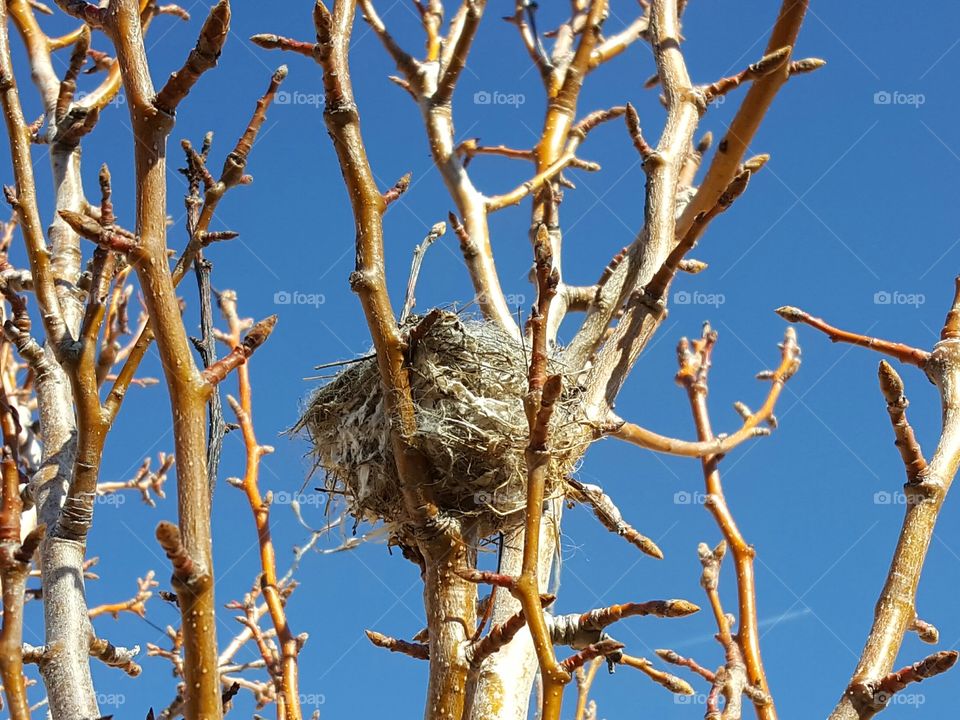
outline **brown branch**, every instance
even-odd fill
[[[301,41],[290,38],[267,33],[251,35],[250,40],[259,47],[269,50],[277,50],[293,52],[312,58],[316,50],[316,43]]]
[[[711,455],[703,458],[702,463],[707,495],[706,507],[711,512],[731,551],[735,565],[740,629],[735,640],[738,657],[734,659],[733,650],[728,647],[728,669],[730,673],[724,691],[729,703],[731,693],[739,696],[737,675],[731,665],[742,666],[746,682],[769,695],[759,644],[760,639],[754,567],[755,549],[743,537],[726,502],[719,469],[719,456]],[[714,438],[707,406],[708,380],[712,351],[717,335],[705,324],[702,337],[691,345],[684,338],[678,351],[680,366],[677,378],[687,391],[698,437],[703,442]],[[704,586],[711,600],[720,629],[721,641],[732,647],[728,625],[719,606],[716,585],[722,553],[701,554],[704,564]],[[795,364],[799,353],[793,333],[789,329],[783,344],[784,365]],[[754,702],[759,720],[775,720],[777,716],[772,700],[764,703]]]
[[[24,661],[22,652],[25,594],[26,582],[34,547],[27,553],[21,543],[21,515],[24,510],[20,492],[19,445],[20,427],[16,409],[9,404],[5,377],[0,385],[0,425],[3,437],[2,456],[0,460],[0,583],[2,587],[3,612],[0,633],[0,674],[11,720],[29,720],[30,714],[23,672]]]
[[[115,226],[105,226],[91,216],[63,209],[58,211],[59,216],[79,235],[105,249],[131,256],[133,260],[137,260],[141,249],[139,239],[131,233]]]
[[[109,667],[118,668],[131,677],[138,677],[143,670],[133,659],[140,651],[139,645],[129,649],[115,646],[104,638],[92,638],[90,642],[90,656],[98,659]]]
[[[146,259],[135,266],[142,286],[149,289],[144,298],[170,393],[173,414],[177,420],[173,430],[178,472],[178,511],[184,554],[199,571],[195,583],[176,582],[183,620],[186,715],[215,719],[222,716],[221,686],[216,671],[217,650],[213,578],[210,497],[206,457],[206,409],[209,387],[196,366],[182,320],[173,278],[168,269],[166,238],[166,146],[173,124],[172,113],[203,71],[213,66],[228,31],[229,4],[222,0],[212,10],[185,65],[159,93],[155,93],[143,42],[139,9],[131,0],[118,0],[111,5],[106,30],[114,44],[131,114],[136,162],[137,226]],[[137,364],[150,341],[147,337],[137,355],[132,352],[110,395],[108,413],[111,417],[133,375],[128,368]],[[229,172],[238,184],[244,180],[237,163],[231,162]],[[246,133],[237,147],[249,150]]]
[[[600,630],[626,617],[643,616],[651,615],[656,617],[667,618],[683,617],[697,612],[701,609],[696,605],[688,601],[679,599],[649,601],[641,603],[629,603],[591,610],[580,616],[580,624],[585,628],[593,630]]]
[[[84,338],[77,344],[73,339],[82,306],[75,288],[80,275],[80,249],[75,235],[58,216],[50,226],[50,250],[41,236],[34,236],[33,229],[37,225],[35,188],[30,173],[29,147],[19,158],[16,146],[22,138],[30,142],[34,128],[15,128],[11,121],[7,132],[12,143],[17,189],[12,195],[22,219],[31,270],[49,345],[64,365],[63,369],[51,364],[37,376],[38,407],[44,440],[43,467],[34,479],[39,514],[51,529],[50,536],[41,548],[46,642],[58,649],[41,668],[47,685],[53,715],[86,717],[94,712],[96,700],[86,655],[89,623],[81,584],[71,579],[80,576],[82,569],[82,536],[89,524],[99,454],[100,436],[95,389],[78,398],[79,364],[86,366]],[[33,77],[47,113],[57,208],[79,210],[81,202],[78,139],[93,126],[97,113],[78,104],[70,110],[74,80],[82,58],[75,52],[64,84],[60,83],[52,69],[45,35],[38,28],[30,6],[22,2],[10,3],[11,16],[25,40]],[[94,279],[98,281],[110,273],[109,263],[100,252],[94,263]],[[99,311],[94,300],[83,326],[88,338],[95,327]],[[21,112],[7,104],[4,111],[8,121]],[[29,340],[21,328],[22,349],[32,353]],[[6,17],[1,18],[3,45],[7,44]],[[85,44],[87,35],[82,30],[75,38]],[[77,401],[74,413],[70,411],[71,392]],[[90,295],[96,297],[99,290],[95,282]],[[69,483],[70,497],[62,497]],[[70,389],[64,369],[70,374]]]
[[[929,644],[937,644],[939,641],[940,633],[936,626],[917,617],[913,621],[908,629],[916,633],[919,639],[923,642]]]
[[[649,660],[623,654],[618,658],[618,663],[639,670],[645,674],[652,680],[674,694],[681,695],[692,695],[696,692],[686,681],[669,673],[656,669]]]
[[[203,577],[203,570],[197,566],[196,562],[190,555],[183,542],[180,531],[174,523],[162,522],[156,527],[156,537],[158,542],[173,566],[174,577],[185,585],[196,583]]]
[[[594,681],[600,666],[604,664],[604,658],[596,658],[590,662],[585,672],[583,667],[577,669],[575,674],[578,696],[574,720],[585,720],[587,713],[589,693]]]
[[[906,471],[908,483],[915,483],[927,466],[927,464],[913,430],[906,416],[906,409],[910,405],[904,394],[904,385],[898,373],[885,361],[881,361],[879,367],[879,378],[881,391],[887,403],[887,408],[894,430],[896,446],[900,452]]]
[[[654,157],[656,151],[653,147],[649,145],[643,136],[641,127],[639,117],[633,105],[628,103],[626,107],[625,122],[633,144],[639,154],[644,165]]]
[[[960,654],[956,651],[939,651],[920,661],[877,680],[852,686],[848,692],[859,714],[860,720],[868,720],[887,707],[893,696],[913,683],[918,683],[946,672],[955,665]]]
[[[604,428],[604,433],[646,449],[667,454],[690,457],[702,457],[713,454],[725,454],[747,439],[770,435],[770,429],[766,427],[757,427],[762,422],[768,421],[757,413],[753,413],[744,422],[752,426],[745,431],[742,426],[735,434],[718,437],[708,442],[687,441],[657,434],[638,425],[624,421],[611,415],[611,420]],[[772,411],[768,417],[773,418]]]
[[[485,206],[488,213],[518,204],[529,195],[534,194],[561,173],[563,169],[569,166],[576,160],[573,150],[568,148],[559,158],[532,178],[506,193],[485,198]]]
[[[154,101],[155,106],[163,112],[174,115],[179,104],[187,96],[202,74],[215,68],[229,31],[231,10],[229,0],[220,0],[211,9],[200,31],[196,46],[191,50],[187,59],[180,70],[172,73],[164,87],[158,92]]]
[[[517,589],[517,578],[504,574],[491,571],[485,571],[472,568],[466,568],[458,570],[458,575],[468,582],[480,584],[487,584],[497,587],[501,587],[515,593]]]
[[[178,284],[189,268],[197,253],[204,244],[209,242],[209,227],[220,201],[230,189],[247,183],[249,178],[244,173],[252,148],[265,121],[267,113],[288,73],[286,66],[282,66],[273,73],[267,89],[257,102],[249,123],[239,138],[234,148],[226,157],[219,180],[212,182],[212,177],[206,169],[206,159],[195,152],[187,140],[182,143],[192,167],[203,177],[206,185],[203,202],[186,247],[177,262],[173,272],[173,283]]]
[[[695,246],[712,219],[726,211],[746,191],[752,172],[748,168],[736,175],[719,199],[716,205],[698,218],[684,236],[669,253],[663,264],[645,287],[645,301],[649,303],[665,303],[665,295],[684,258]]]
[[[636,41],[644,37],[649,26],[649,18],[646,14],[636,19],[621,31],[604,39],[591,52],[589,68],[593,70],[611,59],[620,55]]]
[[[23,234],[35,290],[45,331],[48,339],[56,351],[68,337],[68,330],[64,321],[59,298],[56,292],[53,270],[41,220],[38,210],[29,136],[23,114],[12,65],[7,27],[6,8],[5,2],[0,12],[0,99],[6,124],[15,178],[15,208]]]
[[[371,0],[359,0],[359,4],[362,10],[364,18],[381,42],[399,69],[410,84],[416,86],[420,83],[418,76],[422,65],[399,46],[390,33],[376,11]]]
[[[416,304],[415,290],[424,256],[431,245],[446,233],[446,223],[441,222],[434,225],[422,242],[415,247],[408,279],[403,309],[399,321],[401,326],[411,314]]]
[[[468,651],[469,660],[474,667],[478,667],[486,658],[492,655],[508,644],[525,625],[526,621],[522,609],[508,618],[504,622],[493,625],[487,635],[472,645]]]
[[[441,45],[443,41],[440,31],[444,16],[444,9],[442,0],[417,0],[415,4],[421,16],[421,20],[427,37],[426,46],[426,61],[435,62],[441,59]],[[450,35],[447,39],[447,43],[456,44],[458,35],[462,32],[464,23],[463,10],[473,5],[474,0],[464,0],[461,9],[454,20]],[[450,48],[443,48],[446,61],[443,65],[448,65],[454,51]]]
[[[266,117],[266,112],[287,72],[286,67],[282,66],[272,76],[267,91],[258,101],[251,119],[232,152],[226,158],[220,179],[207,187],[202,206],[193,225],[190,238],[173,271],[173,285],[179,284],[199,250],[219,202],[229,189],[245,183],[244,171],[251,149]],[[134,343],[127,352],[125,363],[116,378],[105,402],[105,408],[109,417],[115,418],[128,388],[133,381],[140,363],[154,339],[152,327],[144,325],[140,330]],[[184,143],[188,158],[195,158],[189,143]],[[198,170],[205,169],[205,158],[199,166],[193,165]],[[200,172],[201,175],[209,176],[209,172]]]
[[[497,652],[507,645],[527,623],[522,609],[506,618],[503,622],[492,625],[487,635],[482,638],[475,638],[468,649],[467,656],[471,666],[475,668],[479,667],[484,660]],[[546,607],[550,605],[556,600],[556,596],[551,594],[540,594],[540,601],[541,607]],[[496,596],[492,594],[488,601],[488,608],[492,608],[492,600]],[[482,628],[482,624],[478,629],[478,633]],[[497,586],[494,585],[494,594]]]
[[[687,206],[677,224],[677,235],[684,236],[699,215],[714,206],[737,172],[745,151],[749,146],[774,98],[789,76],[789,64],[784,64],[779,69],[752,83],[725,135],[718,145],[718,149],[694,198]],[[775,23],[768,40],[765,54],[772,53],[782,48],[794,46],[808,6],[807,0],[783,0]]]
[[[97,385],[101,387],[116,364],[123,361],[129,353],[130,345],[125,349],[119,340],[122,336],[131,334],[129,323],[129,303],[134,287],[126,283],[133,268],[129,264],[117,271],[113,281],[113,287],[103,323],[104,331],[96,366]],[[147,324],[147,318],[141,314],[140,327],[134,336],[134,340]]]
[[[920,364],[919,350],[902,354],[922,366],[928,378],[937,388],[941,397],[943,423],[940,441],[928,464],[913,482],[905,486],[907,497],[904,520],[883,588],[875,608],[873,623],[856,669],[845,693],[831,714],[829,720],[855,720],[861,717],[851,692],[854,688],[881,680],[891,672],[906,633],[916,621],[916,594],[922,570],[941,508],[960,464],[960,397],[956,394],[960,383],[960,340],[957,336],[957,324],[960,317],[960,292],[955,295],[941,333],[941,339]],[[960,278],[956,287],[960,291]]]
[[[91,32],[88,25],[82,25],[80,33],[75,41],[67,69],[60,83],[59,91],[56,103],[54,120],[58,128],[65,122],[77,88],[76,83],[77,78],[87,57],[91,39]]]
[[[466,168],[474,157],[481,155],[490,155],[499,156],[511,159],[517,159],[530,161],[535,160],[535,152],[532,150],[522,150],[508,147],[503,145],[495,146],[485,146],[479,144],[479,138],[473,138],[462,141],[456,146],[456,153],[463,158],[463,164]]]
[[[608,0],[592,0],[573,9],[577,18],[571,20],[569,27],[582,22],[576,47],[568,53],[561,49],[568,42],[573,42],[572,34],[564,33],[564,40],[557,39],[550,63],[550,70],[544,77],[548,101],[539,140],[535,148],[536,156],[535,170],[539,176],[548,173],[567,156],[574,157],[578,144],[590,129],[599,122],[618,117],[624,109],[617,107],[616,112],[594,113],[574,126],[580,94],[585,77],[589,71],[593,52],[601,40],[601,28],[608,12]],[[559,281],[562,286],[562,235],[558,213],[559,196],[555,186],[568,184],[560,174],[549,186],[550,191],[536,197],[531,209],[530,238],[532,244],[536,244],[536,234],[541,226],[547,226],[551,250]],[[558,302],[553,303],[547,325],[547,335],[550,342],[554,342],[567,309],[564,302],[565,294],[561,292]],[[530,7],[528,17],[532,26],[535,12]]]
[[[87,613],[91,619],[108,614],[117,620],[121,612],[129,612],[142,618],[146,616],[146,603],[153,595],[153,589],[159,585],[154,579],[154,573],[151,569],[144,577],[137,580],[138,590],[134,597],[125,601],[101,605],[90,609]]]
[[[598,657],[606,657],[616,653],[624,647],[624,644],[611,639],[603,639],[586,647],[582,650],[559,663],[559,668],[568,673],[571,673],[588,662]]]
[[[425,660],[429,660],[429,645],[421,643],[414,643],[387,636],[371,630],[365,630],[366,637],[376,646],[383,648],[393,652],[404,654],[416,659]]]
[[[252,418],[252,393],[248,367],[242,363],[238,370],[239,401],[229,396],[228,400],[240,426],[246,451],[246,465],[242,485],[252,512],[257,532],[260,553],[261,573],[260,585],[281,649],[279,668],[272,673],[278,696],[283,699],[282,707],[284,720],[302,720],[298,674],[298,656],[301,645],[290,627],[282,600],[275,550],[270,529],[270,504],[261,495],[259,484],[259,469],[262,456],[272,450],[257,441]],[[236,294],[230,291],[221,294],[221,309],[228,324],[228,341],[238,347],[242,326],[237,313]],[[268,335],[272,326],[258,330],[261,321],[248,332],[241,346],[245,346],[255,332]]]
[[[679,20],[676,3],[658,0],[651,5],[648,37],[653,47],[659,75],[663,84],[667,113],[665,128],[654,153],[645,164],[647,179],[644,215],[644,228],[632,245],[628,255],[629,262],[622,262],[605,285],[594,312],[589,313],[574,340],[565,351],[565,360],[578,368],[594,360],[587,374],[585,401],[588,417],[594,417],[608,410],[631,368],[663,318],[662,308],[644,303],[637,284],[644,284],[663,263],[674,246],[678,231],[676,225],[677,193],[683,163],[704,107],[702,98],[692,85],[680,47]],[[631,295],[637,299],[629,303],[613,332],[607,333],[609,325]]]
[[[388,190],[383,193],[384,204],[388,207],[394,202],[400,199],[409,188],[412,177],[412,173],[406,173]]]
[[[531,352],[528,373],[528,392],[523,401],[529,428],[529,439],[525,454],[527,485],[521,570],[513,590],[519,601],[532,637],[544,688],[541,716],[543,720],[560,720],[563,686],[571,680],[570,674],[577,666],[575,657],[565,666],[557,661],[546,619],[541,607],[539,580],[540,537],[547,476],[550,470],[551,453],[549,447],[550,422],[554,406],[562,390],[561,376],[547,374],[547,321],[551,302],[556,295],[559,276],[555,268],[546,229],[542,226],[537,236],[534,251],[538,295],[529,324],[531,340]],[[585,656],[578,662],[582,665],[589,657]]]
[[[603,289],[573,341],[565,351],[565,359],[576,368],[593,361],[587,377],[589,413],[600,415],[608,409],[637,358],[662,321],[662,307],[648,303],[636,291],[644,286],[658,269],[678,238],[684,238],[696,219],[714,207],[740,168],[743,149],[732,142],[733,130],[719,145],[717,156],[694,201],[688,203],[680,219],[673,223],[677,203],[676,186],[673,182],[673,165],[682,164],[689,151],[692,135],[686,131],[694,127],[703,108],[703,95],[690,85],[679,49],[679,29],[670,25],[667,40],[659,29],[655,4],[648,35],[655,48],[666,48],[666,52],[657,53],[658,79],[663,81],[669,118],[657,152],[669,161],[654,171],[649,177],[646,222],[630,249],[627,262],[621,263]],[[737,123],[739,131],[745,130],[744,122],[751,127],[748,134],[739,136],[738,141],[749,142],[776,88],[772,83],[778,72],[752,83]],[[782,15],[772,35],[768,53],[792,44],[807,4],[798,0],[785,0]],[[614,330],[608,332],[609,324],[620,315],[619,323]],[[763,107],[758,114],[758,101]]]
[[[939,651],[920,661],[888,675],[877,683],[876,688],[880,692],[893,694],[905,688],[911,683],[918,683],[947,671],[955,665],[960,654],[956,651]]]
[[[725,700],[724,715],[732,720],[739,720],[742,713],[742,696],[748,693],[747,669],[739,642],[732,633],[733,616],[724,612],[718,590],[721,565],[727,549],[725,539],[711,550],[704,542],[698,546],[698,554],[702,565],[701,584],[709,599],[718,629],[717,640],[724,650],[726,663],[715,673],[711,690],[707,700],[708,711],[705,717],[711,720],[720,720],[721,716],[718,709],[718,702],[721,695]],[[759,717],[763,717],[764,707],[773,705],[766,692],[747,696],[754,700]]]
[[[680,187],[688,187],[693,185],[698,171],[704,156],[711,146],[713,141],[713,134],[709,130],[701,138],[691,149],[686,156],[680,175],[679,182]]]
[[[492,618],[497,592],[497,587],[492,587],[490,593],[478,602],[477,613],[479,617],[476,629],[471,639],[473,643],[479,641],[487,624]]]
[[[112,494],[127,490],[135,490],[139,492],[144,503],[151,507],[155,507],[155,502],[152,493],[161,499],[165,498],[163,487],[166,482],[168,473],[174,465],[175,456],[159,453],[159,466],[155,472],[151,468],[151,461],[149,457],[144,460],[134,477],[126,481],[108,482],[101,482],[97,484],[96,493],[100,496]]]
[[[663,559],[663,553],[653,540],[645,536],[623,520],[621,512],[610,497],[599,486],[582,483],[574,478],[568,478],[567,482],[576,490],[578,500],[590,505],[595,515],[604,527],[628,541],[646,555],[659,559]]]
[[[726,77],[701,89],[708,104],[718,97],[723,96],[740,86],[743,82],[755,81],[780,70],[787,64],[792,48],[787,46],[766,54],[758,61],[750,65],[742,71],[732,76]]]
[[[233,370],[244,365],[257,349],[266,342],[275,327],[278,317],[277,315],[272,315],[256,323],[230,353],[215,362],[205,369],[201,374],[205,381],[212,385],[218,384]]]
[[[467,62],[467,57],[476,34],[487,0],[464,0],[463,5],[464,10],[460,15],[461,20],[458,33],[449,51],[449,59],[442,71],[437,83],[437,88],[432,97],[432,102],[439,105],[447,104],[452,98],[456,84]]]
[[[473,185],[455,145],[451,101],[447,94],[449,85],[431,87],[428,78],[434,76],[425,70],[426,64],[434,62],[429,54],[424,64],[416,60],[396,43],[377,14],[370,0],[360,0],[360,5],[366,18],[405,78],[400,83],[418,102],[425,122],[431,153],[467,230],[461,235],[463,256],[474,287],[476,301],[485,317],[496,322],[509,334],[520,339],[520,333],[500,284],[491,248],[485,198]],[[440,55],[441,66],[445,60],[447,68],[458,66],[466,61],[474,32],[474,23],[485,5],[481,0],[469,0],[462,5],[452,25],[444,50]],[[425,21],[434,22],[437,16],[434,11],[424,14]],[[437,53],[438,48],[434,46],[429,52]],[[428,34],[438,32],[433,28]],[[448,75],[448,81],[456,78]]]
[[[324,120],[336,152],[353,212],[356,231],[356,267],[349,280],[358,296],[372,337],[388,414],[392,417],[390,439],[409,525],[423,531],[416,545],[423,557],[426,607],[431,646],[430,672],[426,718],[458,717],[463,713],[464,695],[460,690],[466,681],[468,669],[463,652],[475,624],[475,589],[458,575],[458,570],[470,561],[456,521],[442,524],[436,504],[432,500],[426,460],[415,444],[417,421],[404,354],[406,344],[398,327],[386,285],[383,251],[383,214],[385,206],[366,153],[351,82],[348,51],[356,6],[355,0],[339,0],[332,13],[318,1],[314,14],[319,50],[316,56],[322,68],[325,99]],[[507,311],[508,322],[516,327]]]
[[[554,48],[552,87],[547,88],[551,99],[541,136],[542,160],[551,152],[547,149],[557,140],[562,140],[565,134],[563,125],[572,121],[575,111],[578,97],[586,75],[590,71],[594,51],[600,43],[602,25],[608,13],[608,2],[604,0],[594,0],[584,6],[587,10],[582,20],[583,25],[579,30],[579,41],[573,53],[566,60],[559,62],[558,47]]]
[[[824,333],[834,343],[847,343],[866,348],[888,355],[904,363],[924,368],[930,357],[930,353],[904,344],[879,339],[840,329],[828,324],[823,320],[792,306],[782,306],[775,311],[788,322],[795,323],[804,323]]]
[[[769,391],[761,407],[754,413],[741,404],[737,405],[745,421],[736,432],[720,437],[715,436],[695,442],[680,440],[656,434],[637,425],[622,421],[611,413],[611,420],[604,430],[610,435],[644,448],[669,454],[693,457],[722,456],[749,439],[770,434],[764,424],[775,426],[775,408],[786,382],[795,374],[800,364],[800,349],[796,341],[796,335],[792,328],[788,328],[781,344],[781,361],[775,370],[760,373],[757,378],[771,381]],[[685,381],[689,378],[678,376],[678,381]]]
[[[547,624],[552,642],[557,645],[562,645],[581,649],[610,637],[605,630],[609,625],[625,617],[652,615],[663,617],[682,617],[699,611],[699,607],[687,601],[681,600],[668,600],[643,603],[631,603],[592,610],[582,614],[549,615]]]
[[[715,682],[715,673],[699,664],[695,660],[680,655],[674,651],[669,649],[658,649],[654,652],[663,660],[671,664],[687,668],[712,684]]]
[[[317,56],[322,68],[326,102],[324,118],[336,150],[353,209],[357,235],[357,266],[350,279],[353,290],[358,294],[372,334],[382,381],[393,413],[397,415],[399,422],[393,434],[394,454],[403,484],[408,512],[421,520],[435,512],[424,503],[417,490],[423,470],[423,460],[411,445],[416,423],[403,354],[403,344],[385,284],[383,261],[383,239],[382,216],[385,204],[376,184],[363,144],[357,111],[354,103],[347,54],[356,2],[338,2],[332,16],[320,2],[316,5],[315,19],[318,41],[322,50]]]
[[[516,0],[514,14],[503,18],[503,20],[516,26],[524,46],[545,84],[549,82],[553,68],[552,62],[545,50],[532,23],[532,18],[537,6],[527,0]]]

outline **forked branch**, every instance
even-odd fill
[[[856,669],[846,691],[830,716],[830,720],[860,720],[871,717],[886,703],[876,704],[874,692],[890,675],[907,632],[917,627],[916,595],[922,571],[941,508],[960,464],[960,313],[960,278],[957,278],[955,295],[941,332],[941,338],[929,353],[895,343],[881,342],[855,335],[850,341],[920,367],[939,392],[943,411],[943,424],[939,443],[928,463],[921,468],[922,456],[903,415],[902,384],[888,364],[880,369],[881,388],[887,401],[901,453],[908,475],[904,520],[884,585],[875,608],[874,620]],[[942,657],[923,667],[951,666],[952,662]],[[797,319],[806,322],[805,314],[799,314]],[[912,676],[907,671],[902,677]]]
[[[727,712],[738,706],[746,684],[762,692],[763,702],[754,701],[759,720],[776,720],[777,715],[768,688],[759,645],[760,638],[754,565],[755,550],[743,537],[726,502],[719,469],[720,456],[710,455],[702,459],[707,499],[705,503],[724,537],[723,549],[706,554],[701,546],[701,560],[704,566],[702,583],[708,594],[720,629],[719,640],[726,647],[727,662],[723,676],[713,682],[726,697]],[[677,381],[686,389],[699,439],[706,442],[714,438],[707,403],[709,371],[717,335],[705,324],[701,337],[690,344],[685,338],[678,349],[680,368]],[[736,570],[739,632],[733,638],[725,615],[720,608],[717,588],[720,563],[727,546],[731,551]],[[790,363],[790,375],[799,363],[799,351],[792,328],[788,328],[782,347],[785,364]]]
[[[767,380],[772,384],[761,407],[754,412],[740,402],[736,406],[744,421],[740,428],[733,433],[717,437],[702,438],[698,441],[686,441],[659,435],[637,425],[622,420],[611,413],[609,422],[603,430],[608,434],[644,448],[668,454],[695,457],[721,456],[729,452],[747,440],[769,434],[770,428],[776,426],[775,408],[787,381],[795,374],[800,364],[800,349],[796,341],[796,333],[789,327],[780,346],[782,358],[775,370],[758,373],[758,379]],[[686,384],[689,380],[689,375],[681,372],[677,381]]]

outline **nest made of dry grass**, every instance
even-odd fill
[[[524,501],[526,482],[524,452],[528,439],[528,427],[522,401],[527,389],[528,350],[496,325],[446,311],[435,312],[429,327],[413,346],[409,360],[411,388],[417,416],[417,443],[432,465],[430,494],[443,513],[474,517],[492,531],[516,522]],[[312,395],[295,430],[305,434],[311,444],[316,465],[323,470],[325,490],[343,497],[350,512],[360,520],[404,523],[404,508],[390,442],[388,422],[376,359],[370,356],[346,367]],[[562,492],[562,482],[582,453],[584,443],[577,391],[568,389],[557,404],[552,423],[553,470],[550,493]],[[403,327],[407,333],[424,318],[415,316]],[[554,360],[549,372],[562,372]]]

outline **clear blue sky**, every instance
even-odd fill
[[[826,69],[791,81],[777,99],[751,149],[773,157],[732,211],[715,222],[695,254],[710,270],[678,279],[674,290],[718,295],[715,305],[677,303],[619,399],[620,414],[664,433],[690,437],[693,430],[685,397],[673,383],[675,342],[709,319],[719,331],[711,396],[717,430],[736,427],[733,400],[757,405],[765,389],[752,375],[776,361],[784,324],[772,308],[792,303],[841,324],[924,347],[932,347],[949,301],[960,252],[955,209],[960,147],[956,129],[959,7],[943,2],[917,13],[886,2],[813,3],[796,53],[828,59]],[[887,501],[904,479],[876,378],[876,355],[838,345],[802,327],[803,366],[782,397],[777,433],[734,452],[722,465],[730,503],[747,538],[756,545],[763,652],[782,718],[824,717],[842,691],[859,654],[902,518],[903,505]],[[243,315],[281,314],[276,332],[252,363],[257,431],[278,450],[264,461],[263,485],[277,493],[298,491],[309,467],[304,443],[281,437],[313,387],[313,365],[366,353],[370,339],[346,280],[353,263],[353,224],[322,119],[320,71],[310,60],[257,50],[246,39],[257,31],[312,38],[309,0],[260,3],[236,2],[233,31],[217,70],[206,75],[181,109],[171,144],[171,167],[180,166],[178,140],[215,130],[214,165],[219,167],[277,64],[289,63],[288,103],[274,106],[249,163],[255,184],[231,192],[218,211],[215,229],[238,229],[241,239],[212,248],[215,287],[237,289]],[[302,656],[302,690],[327,719],[376,714],[418,718],[426,679],[425,665],[372,648],[361,633],[365,627],[408,638],[423,626],[418,570],[379,543],[349,553],[306,557],[289,610],[294,629],[312,636]],[[603,530],[583,508],[569,511],[564,523],[561,613],[605,604],[675,596],[702,602],[695,545],[720,539],[704,508],[676,500],[703,488],[699,465],[607,441],[591,449],[579,477],[605,485],[631,522],[661,545],[667,558],[655,562]],[[385,79],[393,70],[380,45],[361,22],[352,53],[355,84],[372,165],[385,188],[406,171],[414,172],[413,188],[386,216],[386,245],[391,292],[399,304],[413,246],[452,207],[429,156],[418,113],[408,97]],[[602,173],[576,173],[577,188],[564,201],[566,271],[571,282],[593,282],[614,252],[632,239],[642,221],[643,175],[622,125],[614,122],[591,135],[581,154],[604,165]],[[526,148],[533,142],[544,109],[543,92],[512,27],[498,20],[513,4],[492,0],[454,103],[459,136]],[[131,494],[122,506],[99,504],[89,552],[100,557],[100,580],[88,584],[91,605],[132,595],[135,576],[153,568],[165,579],[168,571],[152,535],[157,521],[176,517],[171,495],[152,511]],[[686,59],[695,82],[710,82],[760,58],[776,4],[749,0],[738,3],[691,3],[684,29]],[[242,472],[239,437],[228,437],[214,512],[219,602],[238,598],[252,584],[257,568],[252,518],[240,495],[221,480]],[[161,387],[132,391],[106,449],[104,479],[127,479],[145,456],[172,449],[168,403]],[[951,590],[960,584],[960,528],[955,500],[948,499],[919,591],[919,613],[941,629],[941,649],[958,648],[960,621]],[[639,45],[589,78],[580,105],[582,113],[630,100],[638,107],[648,138],[658,136],[663,115],[655,93],[641,88],[654,69],[649,49]],[[677,620],[630,619],[612,630],[637,656],[670,646],[712,667],[723,661],[708,614]],[[126,106],[110,108],[84,149],[86,186],[93,195],[99,162],[111,163],[119,220],[133,224],[131,137]],[[638,674],[623,670],[595,683],[601,717],[692,718],[704,714],[702,693],[689,708]],[[135,681],[95,665],[105,713],[135,719],[170,700],[174,685],[165,661],[144,657],[144,675]],[[503,285],[525,313],[533,297],[527,281],[529,207],[498,213],[491,227]],[[426,256],[418,297],[422,307],[469,299],[469,285],[454,237],[446,237]],[[161,17],[148,37],[155,81],[179,65],[193,43],[209,0],[193,3],[189,25]],[[953,674],[913,688],[888,718],[944,717],[953,711],[960,676]],[[164,642],[158,627],[179,622],[175,608],[152,599],[147,621],[98,619],[98,631],[119,644]],[[939,407],[935,391],[918,370],[904,369],[914,425],[928,453],[939,434]],[[472,168],[477,184],[490,194],[512,187],[529,168],[497,159],[479,159]],[[377,5],[406,47],[420,49],[423,38],[409,2],[386,0]],[[280,504],[272,517],[282,565],[307,533]],[[171,247],[182,248],[181,178],[170,172]],[[721,136],[742,92],[709,111],[700,128]],[[29,117],[40,113],[17,40],[16,64]],[[45,149],[36,147],[44,216],[52,213]],[[521,94],[519,106],[475,104],[477,91]],[[321,294],[321,305],[276,305],[277,292]],[[614,0],[609,32],[633,18],[635,1]],[[323,496],[309,493],[305,517],[317,527],[324,522]],[[908,636],[900,664],[917,661],[932,649]],[[721,587],[732,609],[734,584],[729,566]],[[195,326],[195,292],[187,282],[188,322]],[[224,611],[221,638],[240,629]],[[36,613],[24,639],[40,642]],[[67,28],[62,18],[41,20],[47,28]],[[2,156],[5,182],[12,181],[5,147]],[[95,34],[95,48],[108,50],[106,38]],[[250,716],[245,698],[234,713]]]

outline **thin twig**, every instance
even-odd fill
[[[429,248],[434,242],[446,233],[446,223],[441,222],[434,225],[421,243],[415,247],[408,279],[404,305],[398,322],[403,325],[413,310],[416,303],[415,290],[424,256]]]
[[[867,336],[837,328],[820,319],[792,306],[782,306],[775,311],[788,322],[806,324],[824,333],[833,342],[847,343],[866,348],[888,355],[904,363],[924,368],[930,357],[930,353],[926,351],[903,344]]]

